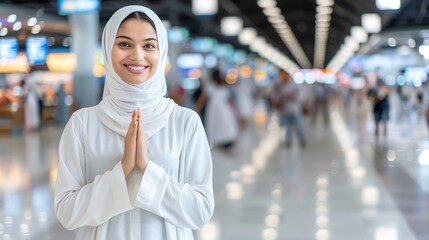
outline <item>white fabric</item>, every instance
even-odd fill
[[[205,124],[209,141],[213,145],[222,144],[234,141],[238,138],[239,130],[236,116],[234,111],[230,103],[231,98],[229,89],[225,86],[213,85],[208,85],[207,89],[208,97],[208,101],[206,109],[206,124]]]
[[[158,17],[149,9],[139,6],[130,6],[118,10],[107,24],[103,33],[102,42],[105,57],[106,83],[102,100],[98,106],[78,110],[72,116],[66,125],[60,141],[59,150],[59,160],[54,202],[56,215],[64,227],[70,230],[76,229],[76,240],[99,240],[189,240],[194,238],[191,229],[199,229],[210,220],[214,207],[214,201],[212,183],[212,166],[210,148],[199,116],[191,110],[178,106],[171,100],[164,98],[166,87],[164,68],[167,58],[167,40],[166,31]],[[114,72],[111,62],[111,51],[118,27],[124,18],[134,11],[143,11],[155,22],[160,52],[160,62],[157,70],[153,77],[142,84],[136,85],[127,84]],[[138,106],[142,109],[143,128],[148,140],[148,149],[149,163],[143,176],[139,171],[135,170],[125,179],[121,164],[124,148],[124,138],[131,120],[132,110]]]
[[[40,127],[40,123],[39,106],[38,98],[34,84],[34,79],[29,75],[31,74],[27,75],[27,80],[26,89],[27,95],[25,103],[25,129],[28,130],[32,130],[36,129]]]
[[[76,229],[76,239],[121,240],[193,240],[191,229],[199,229],[210,220],[214,207],[212,183],[212,166],[210,150],[201,121],[198,115],[191,110],[181,107],[175,107],[164,127],[148,140],[150,162],[143,176],[135,169],[126,180],[120,163],[123,153],[123,137],[109,130],[101,123],[94,107],[77,110],[71,117],[64,130],[59,147],[59,161],[54,203],[57,216],[64,227],[70,230]]]
[[[39,105],[37,96],[33,91],[29,91],[27,94],[25,105],[25,129],[27,130],[31,130],[39,128],[40,124],[39,109]]]
[[[249,79],[244,78],[239,80],[236,93],[237,95],[237,103],[238,107],[237,107],[241,117],[245,119],[250,120],[252,117],[254,109],[254,100],[252,94],[253,96],[253,84],[250,79]]]
[[[130,121],[130,116],[135,108],[140,107],[142,111],[143,126],[147,138],[149,138],[163,127],[176,104],[170,99],[162,97],[167,94],[167,88],[165,78],[165,68],[167,61],[168,46],[167,33],[163,24],[156,14],[148,8],[141,6],[133,5],[122,8],[112,15],[105,27],[102,36],[102,45],[105,62],[106,76],[105,86],[102,100],[98,106],[97,111],[102,122],[111,130],[123,136],[126,134]],[[154,22],[156,29],[160,54],[160,59],[156,73],[152,77],[142,84],[136,85],[129,84],[120,78],[114,71],[111,60],[111,53],[118,29],[124,18],[136,11],[145,13]]]
[[[291,80],[286,83],[282,83],[281,85],[276,86],[276,88],[274,94],[274,101],[280,104],[280,111],[283,113],[297,113],[301,111],[301,106],[302,104],[300,94],[300,87],[296,83]]]

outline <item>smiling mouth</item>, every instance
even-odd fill
[[[141,73],[145,71],[148,67],[147,66],[137,65],[139,66],[133,65],[124,65],[130,72],[135,73]]]

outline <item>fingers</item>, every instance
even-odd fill
[[[126,144],[128,140],[128,144],[129,143],[135,148],[136,141],[137,137],[138,119],[138,111],[135,109],[133,112],[131,121],[126,136]]]
[[[136,148],[137,148],[136,155],[136,164],[143,173],[147,165],[148,160],[147,153],[147,141],[144,132],[142,124],[142,116],[143,118],[140,108],[137,113],[139,121],[138,119],[137,137],[137,141]]]
[[[125,176],[129,176],[128,175],[132,170],[135,166],[136,158],[136,151],[138,120],[138,111],[134,109],[132,116],[131,122],[124,140],[124,152],[122,160],[122,164]]]

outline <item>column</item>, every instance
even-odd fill
[[[95,52],[96,52],[99,40],[99,12],[92,12],[90,13],[85,13],[69,15],[69,21],[71,26],[72,44],[72,52],[76,53],[77,60],[77,64],[74,76],[74,100],[77,104],[77,108],[87,107],[96,105],[99,101],[98,97],[98,85],[96,79],[93,75],[93,68],[95,59]]]

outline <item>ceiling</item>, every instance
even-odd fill
[[[193,16],[191,9],[191,0],[148,0],[144,1],[130,0],[101,0],[100,23],[102,27],[112,14],[121,7],[132,4],[145,5],[157,12],[162,19],[169,20],[172,25],[188,27],[191,37],[198,36],[212,36],[223,42],[231,43],[237,48],[248,50],[247,46],[240,45],[236,37],[224,37],[220,32],[220,19],[225,16],[239,16],[243,19],[244,27],[252,27],[256,29],[259,36],[263,36],[271,45],[279,50],[293,61],[299,64],[297,60],[282,40],[257,3],[257,0],[219,0],[219,11],[215,16],[207,17]],[[343,43],[346,36],[350,35],[350,27],[361,25],[361,15],[365,13],[380,13],[382,20],[382,32],[395,38],[395,34],[402,37],[415,37],[418,42],[429,36],[428,31],[422,31],[429,23],[429,0],[401,0],[401,10],[393,11],[381,11],[376,8],[374,0],[335,0],[331,16],[329,33],[326,46],[325,66],[334,56]],[[312,64],[315,50],[315,30],[316,0],[277,0],[277,4],[308,59]],[[30,16],[39,10],[61,22],[67,23],[67,17],[57,15],[57,0],[2,0],[1,2],[8,5],[14,5],[9,8],[1,6],[0,17],[4,17],[7,12],[11,13],[14,6],[25,9]],[[60,35],[68,35],[70,31],[66,25],[52,27],[51,33],[56,32]],[[379,40],[376,44],[367,48],[373,51],[383,47],[383,42]],[[419,29],[414,31],[409,29]]]

